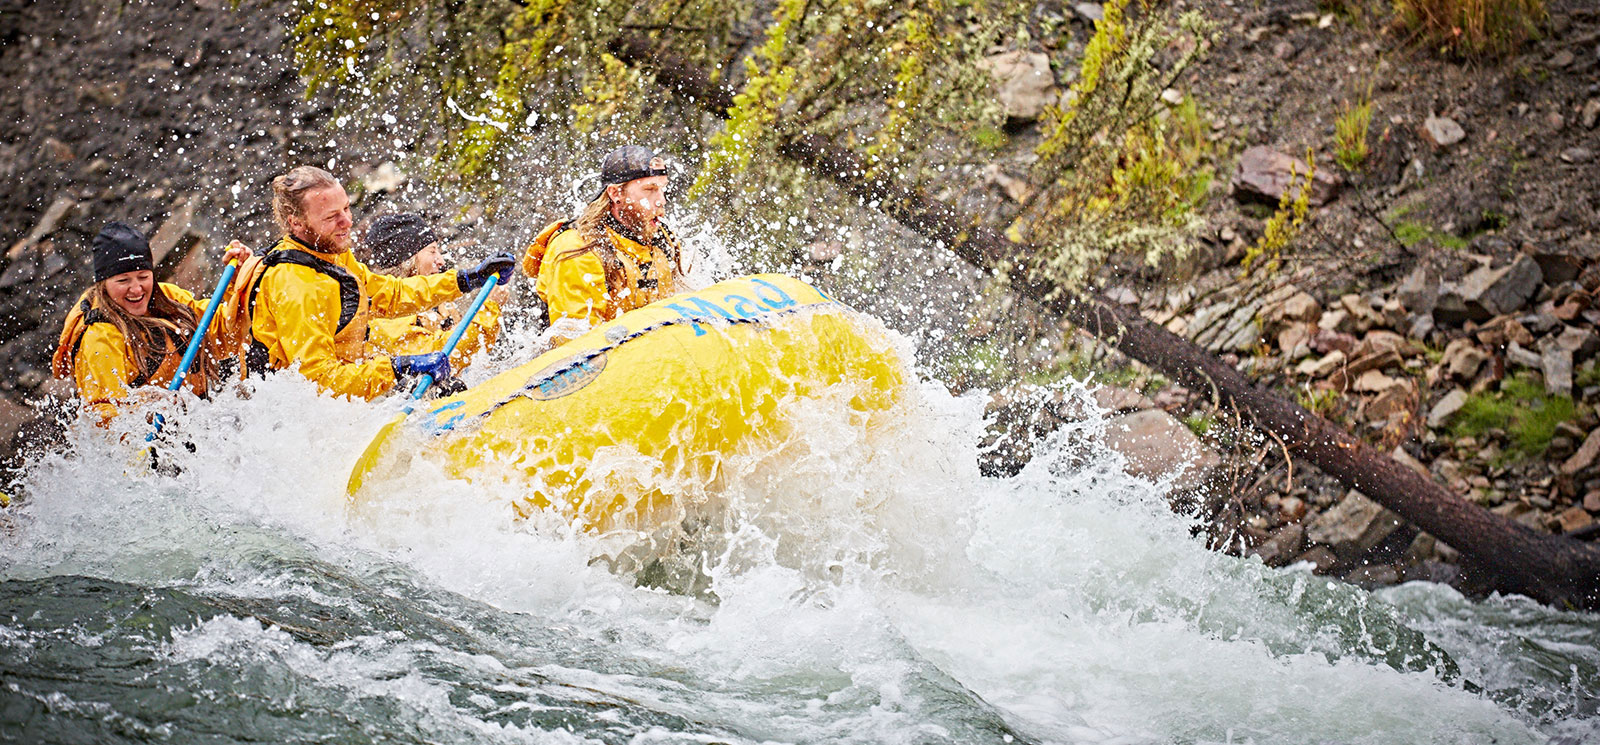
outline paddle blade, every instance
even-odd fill
[[[361,490],[369,474],[379,465],[391,437],[396,429],[405,422],[406,414],[400,414],[382,427],[356,461],[347,484],[347,497],[353,501]]]

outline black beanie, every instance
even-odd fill
[[[367,253],[367,265],[377,267],[392,267],[398,265],[438,240],[437,234],[422,216],[414,213],[383,214],[373,220],[366,233],[363,243]]]
[[[123,222],[113,222],[106,225],[93,240],[93,261],[94,279],[97,283],[123,273],[142,270],[153,270],[152,253],[147,239],[139,230]]]

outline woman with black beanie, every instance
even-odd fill
[[[86,409],[103,425],[118,414],[117,404],[127,401],[135,388],[168,385],[176,373],[186,347],[207,303],[173,284],[154,282],[152,253],[146,238],[138,229],[121,222],[111,222],[93,240],[93,286],[84,292],[68,315],[52,361],[52,371],[58,378],[72,377]],[[206,346],[188,372],[184,384],[197,395],[204,396],[220,377],[217,363],[230,349],[219,322],[213,322]],[[250,251],[237,241],[229,245],[224,260],[248,258]]]

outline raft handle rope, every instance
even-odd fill
[[[538,388],[546,381],[603,356],[627,343],[660,329],[688,324],[719,325],[736,325],[741,324],[764,325],[781,318],[831,307],[843,308],[849,310],[848,306],[833,300],[802,305],[798,307],[772,311],[755,316],[729,318],[714,316],[683,316],[659,321],[615,339],[609,339],[607,345],[583,352],[551,365],[515,392],[482,411],[472,416],[472,421],[485,418],[504,406]],[[442,422],[436,422],[425,427],[429,436],[436,436],[455,429],[467,415],[459,414]],[[461,404],[458,402],[439,409],[437,413]]]

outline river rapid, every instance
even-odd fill
[[[161,459],[182,472],[159,476],[92,427],[75,427],[70,452],[46,454],[29,465],[0,533],[0,741],[33,743],[212,742],[585,743],[1533,743],[1600,737],[1600,619],[1502,596],[1474,602],[1443,586],[1416,583],[1370,593],[1292,568],[1281,570],[1208,551],[1191,533],[1193,521],[1168,510],[1161,485],[1123,475],[1118,455],[1094,444],[1095,418],[1052,435],[1028,469],[1013,478],[984,478],[977,469],[984,397],[951,397],[936,380],[913,383],[900,408],[865,431],[851,425],[843,395],[787,402],[783,436],[769,448],[741,455],[718,492],[729,517],[719,534],[685,559],[707,586],[695,594],[653,588],[590,561],[604,546],[549,515],[515,519],[512,486],[455,481],[422,463],[373,509],[350,511],[343,492],[351,464],[398,405],[334,401],[289,375],[176,411]],[[142,440],[130,416],[118,424]]]

